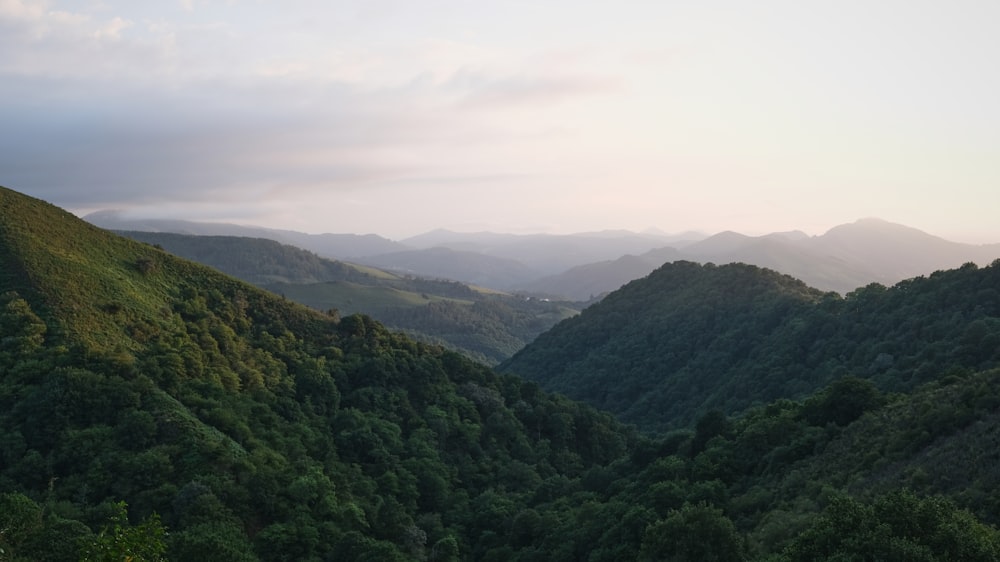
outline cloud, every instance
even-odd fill
[[[95,37],[99,40],[109,39],[110,40],[119,40],[121,37],[121,32],[125,29],[132,26],[133,22],[123,19],[120,17],[115,17],[95,32]]]
[[[481,109],[493,109],[498,107],[530,105],[535,106],[554,104],[591,96],[611,93],[622,90],[621,79],[607,76],[563,75],[546,76],[532,75],[521,75],[498,78],[492,78],[462,71],[452,79],[452,84],[467,91],[460,104],[466,107]]]

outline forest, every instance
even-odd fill
[[[444,346],[483,363],[494,365],[508,358],[540,334],[561,320],[577,314],[585,303],[556,302],[476,287],[446,279],[417,277],[324,258],[303,249],[266,239],[230,236],[200,236],[160,232],[120,231],[123,236],[150,244],[184,258],[204,264],[320,311],[336,310],[341,316],[362,312],[393,329],[405,332],[415,339]]]
[[[902,322],[928,330],[920,342],[878,350],[899,359],[877,370],[855,370],[875,350],[858,351],[858,362],[818,373],[785,396],[749,396],[745,406],[707,399],[660,428],[624,423],[610,413],[543,389],[546,384],[494,369],[439,346],[416,341],[365,316],[325,314],[151,246],[95,228],[44,202],[0,189],[0,560],[523,560],[774,560],[997,560],[1000,556],[997,420],[1000,383],[991,330],[998,312],[985,303],[979,317],[963,316],[969,286],[986,292],[997,267],[944,272],[917,283],[913,291],[870,287],[843,302],[892,313],[890,321],[851,330],[836,324],[813,340],[833,339],[845,358]],[[749,330],[795,333],[808,326],[783,323],[784,313],[826,306],[831,318],[855,313],[823,294],[780,277],[751,286],[733,281]],[[749,339],[743,357],[765,357],[754,346],[770,332]],[[716,297],[688,295],[718,307]],[[607,324],[606,330],[629,331],[628,325]],[[615,293],[598,305],[611,311]],[[928,301],[944,321],[928,317]],[[690,345],[713,346],[703,335]],[[754,332],[731,335],[740,343]]]
[[[498,367],[501,371],[515,373],[538,382],[545,388],[594,405],[644,429],[661,431],[690,426],[698,416],[713,408],[732,415],[756,404],[783,398],[804,398],[845,375],[870,379],[882,392],[906,392],[947,375],[985,370],[1000,365],[1000,259],[984,269],[973,264],[900,282],[891,288],[874,283],[844,295],[816,290],[786,275],[746,264],[704,265],[681,261],[666,264],[645,278],[636,280],[548,331]]]

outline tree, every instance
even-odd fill
[[[871,381],[853,376],[847,376],[838,380],[817,396],[809,400],[805,406],[806,418],[815,425],[824,425],[831,422],[840,426],[845,426],[852,422],[868,411],[881,406],[884,402],[884,398],[877,388]]]
[[[686,504],[679,510],[672,510],[665,519],[660,520],[647,527],[644,534],[639,559],[646,561],[661,561],[680,562],[684,561],[717,562],[738,562],[746,559],[745,541],[736,530],[734,524],[718,509],[703,502],[696,505]]]
[[[4,560],[15,557],[19,546],[42,528],[42,511],[34,501],[20,493],[9,493],[0,495],[0,559]]]
[[[1000,559],[1000,531],[979,522],[969,512],[959,509],[949,501],[941,498],[921,498],[903,489],[880,497],[870,504],[865,504],[848,497],[835,498],[818,521],[794,540],[784,553],[785,559],[791,562],[866,560],[947,562],[966,562],[991,561]]]
[[[110,524],[104,527],[97,536],[83,542],[79,558],[85,562],[157,562],[165,560],[164,555],[166,548],[164,540],[166,532],[157,514],[153,514],[136,527],[128,523],[127,505],[124,501],[114,504],[115,510],[110,519]]]
[[[697,421],[696,430],[691,446],[691,454],[693,456],[703,451],[709,440],[717,436],[726,436],[732,429],[731,423],[723,413],[717,410],[711,410],[705,414]]]

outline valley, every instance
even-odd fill
[[[263,288],[346,283],[388,291],[397,278],[344,263],[305,259],[302,269],[250,257],[252,283],[144,243],[95,227],[46,202],[0,187],[0,549],[13,560],[75,560],[105,555],[150,560],[552,560],[996,560],[1000,555],[997,408],[1000,404],[1000,263],[962,264],[890,284],[868,283],[842,294],[762,266],[671,260],[543,332],[496,369],[435,344],[418,341],[365,315],[311,308]],[[490,302],[469,297],[470,285],[436,280],[451,296],[407,288],[429,307],[463,310]],[[222,255],[237,257],[244,241],[226,240]],[[506,325],[505,308],[491,312]]]

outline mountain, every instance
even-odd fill
[[[680,255],[679,251],[669,247],[658,250],[654,250],[640,256],[626,255],[615,260],[576,266],[562,273],[537,279],[521,286],[522,290],[536,294],[550,295],[554,298],[566,298],[578,301],[587,301],[598,298],[611,291],[619,288],[630,281],[644,277],[657,268],[660,264],[678,259]]]
[[[890,285],[906,279],[944,269],[954,269],[968,262],[985,265],[1000,257],[1000,244],[974,245],[951,242],[909,227],[877,219],[863,219],[854,223],[841,225],[820,236],[812,237],[798,231],[752,236],[727,231],[681,246],[667,246],[638,255],[646,265],[631,259],[624,264],[607,261],[588,265],[528,283],[523,288],[565,298],[581,299],[617,289],[626,282],[646,275],[666,262],[680,259],[702,263],[748,263],[790,275],[824,291],[834,291],[844,294],[873,282]]]
[[[609,561],[625,560],[995,560],[1000,554],[1000,533],[996,528],[995,446],[998,373],[955,370],[933,374],[934,362],[917,366],[918,378],[932,381],[912,392],[886,395],[864,380],[845,376],[798,402],[784,398],[749,409],[736,418],[708,411],[689,429],[647,438],[589,407],[396,333],[363,316],[332,318],[205,267],[88,225],[48,204],[0,187],[0,553],[11,560],[417,560]],[[882,304],[874,287],[854,307],[907,309],[908,326],[927,347],[949,346],[954,329],[938,322],[920,323],[921,300],[954,307],[971,293],[988,307],[993,278],[977,288],[969,284],[978,270],[939,273],[949,290],[925,292],[919,282]],[[965,326],[957,354],[985,356],[997,349],[987,320]],[[781,276],[764,273],[755,285],[796,303],[812,302],[815,292]],[[752,295],[738,275],[726,270],[730,293]],[[962,467],[935,460],[956,452],[962,453]]]
[[[823,293],[791,277],[746,264],[712,265],[678,262],[664,265],[645,278],[631,282],[573,318],[561,322],[500,366],[500,370],[533,379],[548,389],[614,412],[619,418],[648,430],[686,426],[706,411],[716,409],[729,413],[741,411],[757,402],[806,395],[848,373],[873,380],[883,391],[905,391],[949,369],[985,369],[1000,362],[1000,275],[999,261],[982,269],[973,264],[904,281],[889,289],[875,283],[847,294]]]
[[[157,232],[119,231],[122,235],[159,247],[177,255],[209,266],[321,311],[335,310],[341,315],[364,313],[394,329],[403,330],[419,340],[443,345],[487,364],[495,364],[505,359],[557,322],[577,313],[579,309],[565,304],[521,297],[468,286],[458,282],[393,274],[369,267],[324,259],[311,252],[265,239],[222,236],[200,236]]]
[[[636,233],[616,230],[560,235],[537,234],[523,235],[487,232],[463,233],[440,229],[395,242],[374,235],[332,234],[316,235],[233,225],[170,220],[129,221],[116,211],[103,211],[86,216],[90,222],[114,230],[135,230],[265,238],[300,247],[328,258],[343,259],[420,276],[450,279],[506,291],[521,291],[562,300],[585,300],[614,290],[631,280],[641,277],[667,262],[680,259],[702,263],[749,263],[796,277],[819,289],[843,294],[873,282],[889,285],[908,278],[957,267],[969,261],[984,266],[1000,256],[1000,244],[977,245],[954,243],[906,226],[871,218],[838,226],[819,236],[809,236],[800,231],[778,232],[755,237],[728,231],[706,237],[697,233],[667,235],[657,232]]]
[[[810,239],[798,239],[772,235],[753,237],[735,235],[726,240],[716,240],[712,237],[684,249],[681,257],[704,263],[726,264],[731,263],[747,263],[774,270],[802,280],[811,286],[830,291],[845,293],[873,282],[892,282],[902,280],[879,272],[877,268],[867,263],[817,249]],[[920,273],[929,273],[939,268],[920,270]],[[956,267],[964,262],[958,261],[949,265]]]
[[[402,243],[419,248],[443,247],[459,251],[469,251],[504,259],[518,261],[537,273],[536,277],[559,273],[569,268],[594,262],[615,259],[628,254],[638,254],[673,243],[682,244],[695,234],[690,233],[674,236],[654,234],[639,234],[627,231],[609,231],[589,232],[566,235],[534,234],[530,235],[501,234],[488,232],[472,233],[458,233],[445,230],[438,230],[407,239]]]
[[[86,221],[106,229],[116,231],[139,231],[217,236],[229,236],[267,239],[309,250],[327,258],[340,259],[381,254],[404,250],[406,246],[374,234],[361,235],[353,234],[309,234],[295,231],[270,229],[223,223],[213,223],[166,219],[127,219],[121,212],[110,210],[92,213],[84,217]]]
[[[155,551],[161,539],[170,558],[180,560],[332,559],[381,560],[484,558],[499,542],[514,544],[498,520],[547,501],[539,486],[558,496],[590,467],[606,465],[626,453],[635,437],[605,414],[542,392],[523,380],[500,376],[455,354],[393,334],[368,318],[352,315],[338,321],[210,269],[91,226],[46,203],[0,188],[0,324],[5,335],[0,343],[0,516],[4,524],[0,547],[29,558],[76,559],[75,544],[101,548],[100,526],[113,519],[119,543],[133,537]],[[117,501],[126,500],[133,521],[145,520],[144,527],[131,528],[115,516]],[[145,533],[163,522],[170,534]]]
[[[117,231],[120,235],[161,248],[181,257],[211,266],[223,272],[254,284],[285,283],[303,284],[338,281],[350,281],[373,284],[386,276],[375,271],[334,260],[326,259],[306,250],[290,245],[263,238],[179,234],[164,232],[132,231]]]
[[[813,245],[820,251],[849,262],[858,263],[880,276],[873,281],[889,284],[918,275],[925,275],[937,270],[955,268],[967,262],[985,265],[1000,257],[1000,244],[974,245],[951,242],[916,229],[878,219],[863,219],[854,223],[836,227],[814,240]]]
[[[426,249],[405,251],[358,258],[357,262],[390,271],[424,277],[450,279],[502,290],[521,284],[537,277],[539,273],[521,262],[509,259],[486,255],[478,252],[457,250],[441,247],[435,247]]]

